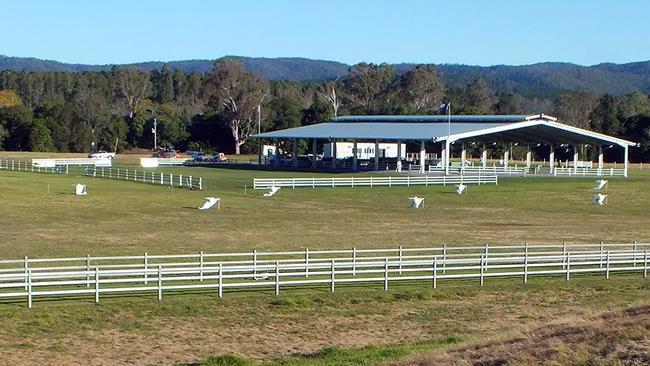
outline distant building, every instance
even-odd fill
[[[336,154],[338,159],[344,159],[353,158],[354,154],[354,142],[336,142]],[[375,143],[357,143],[357,159],[368,160],[375,158]],[[381,158],[397,158],[398,154],[398,143],[379,143],[378,148],[379,146],[378,156]],[[323,155],[324,158],[330,158],[333,156],[332,143],[325,143]],[[403,157],[406,151],[406,144],[403,142],[401,150]]]

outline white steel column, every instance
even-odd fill
[[[625,146],[625,152],[623,156],[623,176],[626,177],[627,177],[627,165],[629,156],[630,147],[626,145]]]
[[[466,155],[467,151],[466,150],[465,145],[463,142],[461,145],[461,167],[464,167],[466,162]]]
[[[335,140],[331,141],[332,160],[332,169],[336,169],[337,167],[337,142],[338,141]]]
[[[425,171],[426,157],[426,152],[425,141],[421,141],[420,146],[420,172],[422,175]]]
[[[599,146],[598,163],[598,169],[602,170],[604,167],[604,155],[603,146],[601,145]]]
[[[358,170],[358,153],[357,140],[353,141],[353,169],[354,171]]]
[[[402,160],[402,142],[398,140],[397,143],[397,158],[398,160]]]
[[[526,167],[529,168],[531,167],[532,163],[532,152],[530,146],[531,145],[527,145],[526,162]]]
[[[312,139],[312,168],[316,169],[317,149],[317,143],[316,139]]]
[[[445,143],[445,175],[448,175],[449,173],[450,159],[450,144],[449,140],[446,140]]]
[[[441,151],[441,162],[443,169],[446,164],[446,156],[447,158],[446,149],[446,142],[442,141],[444,142],[441,142],[442,146]]]
[[[293,142],[293,153],[292,151],[293,159],[293,167],[296,168],[298,164],[298,139],[294,139]]]
[[[573,145],[574,154],[573,155],[573,170],[574,174],[577,174],[579,157],[579,149],[578,145]]]
[[[550,144],[549,157],[549,162],[550,174],[553,174],[554,172],[555,160],[554,145],[552,144]]]
[[[483,145],[482,156],[482,164],[483,168],[486,168],[487,166],[487,150],[485,142]]]
[[[503,160],[504,170],[507,170],[509,157],[509,146],[507,146],[505,152],[504,150]]]
[[[377,141],[375,141],[375,145],[374,164],[374,170],[377,171],[379,170],[379,142]]]

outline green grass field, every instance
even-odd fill
[[[191,191],[153,185],[80,176],[76,170],[69,176],[61,175],[0,171],[2,233],[0,253],[1,259],[90,255],[127,255],[266,250],[395,247],[438,246],[444,244],[598,242],[650,241],[650,171],[633,170],[629,179],[611,179],[608,189],[609,205],[599,208],[590,203],[595,179],[535,178],[501,178],[498,186],[470,186],[467,195],[454,195],[452,186],[423,187],[283,189],[277,197],[267,198],[251,189],[253,177],[314,176],[306,173],[268,172],[206,168],[172,168],[159,170],[204,177],[205,191]],[[588,317],[602,311],[650,303],[650,281],[635,275],[617,275],[607,282],[595,277],[578,277],[567,283],[560,278],[536,279],[526,286],[515,280],[489,281],[483,289],[470,282],[446,283],[434,292],[425,284],[402,284],[386,292],[377,287],[343,287],[332,295],[327,287],[288,291],[276,298],[271,292],[227,294],[224,300],[209,292],[169,296],[159,303],[153,295],[108,298],[95,306],[90,299],[36,302],[35,309],[27,310],[25,304],[0,303],[0,359],[9,364],[36,364],[44,359],[63,364],[153,364],[200,363],[216,365],[249,361],[218,355],[231,354],[271,364],[356,365],[392,361],[418,353],[501,336],[547,322]],[[205,196],[222,197],[222,210],[196,211]],[[407,197],[415,195],[425,197],[425,207],[419,210],[407,209]],[[89,196],[79,198],[72,193],[74,183],[87,183]],[[133,166],[137,159],[117,159],[120,166]]]

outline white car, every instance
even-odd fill
[[[90,158],[101,159],[109,158],[112,159],[116,157],[116,153],[114,152],[107,152],[101,151],[99,152],[93,153],[89,155]]]

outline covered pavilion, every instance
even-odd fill
[[[573,145],[573,168],[577,171],[579,159],[579,146],[587,144],[598,148],[598,168],[602,170],[604,163],[604,148],[617,146],[623,150],[624,176],[627,176],[629,148],[637,143],[560,123],[556,118],[542,114],[536,115],[455,115],[367,116],[343,116],[324,123],[262,133],[252,136],[259,139],[293,140],[293,157],[297,156],[297,140],[312,140],[311,167],[317,168],[317,145],[319,141],[332,142],[334,148],[331,169],[337,169],[336,142],[346,141],[354,144],[353,151],[357,151],[356,146],[358,142],[375,142],[375,152],[379,151],[379,143],[393,142],[397,143],[399,160],[403,159],[405,152],[400,150],[403,142],[419,143],[419,169],[422,174],[426,170],[426,143],[440,143],[442,168],[445,174],[449,174],[451,144],[461,143],[461,166],[466,165],[466,144],[482,144],[481,163],[485,169],[487,162],[487,152],[493,140],[527,145],[526,166],[530,168],[532,159],[531,145],[545,144],[549,146],[548,158],[551,175],[555,165],[555,151],[558,146]],[[351,170],[359,170],[357,154],[353,154]],[[509,158],[509,149],[505,150],[502,163],[507,167]],[[379,153],[374,154],[374,171],[379,169]]]

